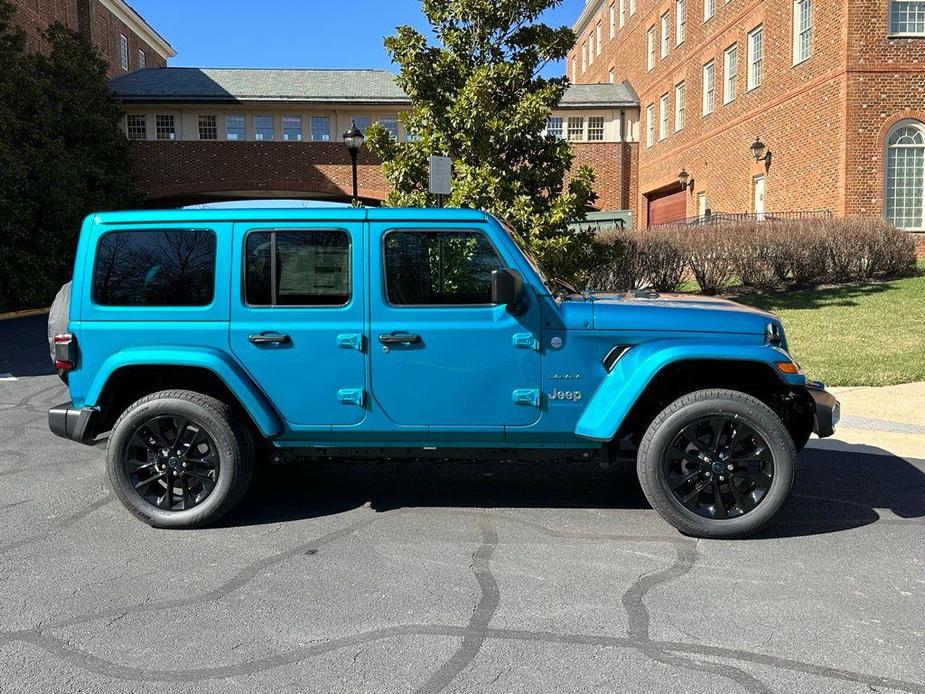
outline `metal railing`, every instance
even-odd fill
[[[832,210],[806,210],[804,211],[793,211],[757,213],[734,213],[710,212],[702,216],[692,217],[666,224],[652,225],[648,228],[666,226],[703,226],[727,222],[766,222],[787,221],[809,219],[830,219],[834,216]]]

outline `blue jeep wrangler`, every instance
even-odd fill
[[[51,432],[90,445],[108,440],[107,465],[112,487],[130,512],[154,527],[201,527],[228,512],[246,492],[256,460],[409,457],[636,461],[639,481],[652,507],[684,534],[708,537],[740,537],[753,533],[780,510],[792,486],[795,458],[812,433],[832,435],[839,405],[819,384],[809,384],[790,356],[781,323],[774,317],[724,300],[640,292],[617,294],[582,292],[547,276],[533,256],[497,218],[472,210],[323,208],[319,209],[145,211],[94,215],[82,226],[65,324],[52,327],[55,364],[67,381],[72,401],[49,411]]]

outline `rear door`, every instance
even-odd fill
[[[358,424],[365,418],[366,382],[364,324],[363,222],[297,222],[282,224],[239,223],[234,228],[234,261],[230,340],[233,353],[291,426],[326,428]]]

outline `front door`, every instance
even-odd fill
[[[527,426],[539,420],[541,409],[541,368],[539,348],[539,306],[533,297],[525,314],[515,317],[505,306],[491,305],[491,271],[512,266],[512,258],[480,229],[377,223],[371,225],[371,376],[373,396],[390,420],[400,426],[429,426],[432,432],[477,432],[481,438],[502,438],[504,425]]]
[[[754,178],[754,198],[755,212],[757,221],[765,221],[765,176],[758,176]]]
[[[354,425],[364,420],[367,391],[365,363],[363,241],[363,222],[333,223],[316,222],[277,224],[235,224],[231,331],[230,336],[232,351],[286,421],[295,427]]]

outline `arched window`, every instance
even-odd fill
[[[887,137],[886,146],[885,197],[884,216],[899,228],[920,230],[925,229],[925,124],[917,121],[903,121],[896,125]]]

